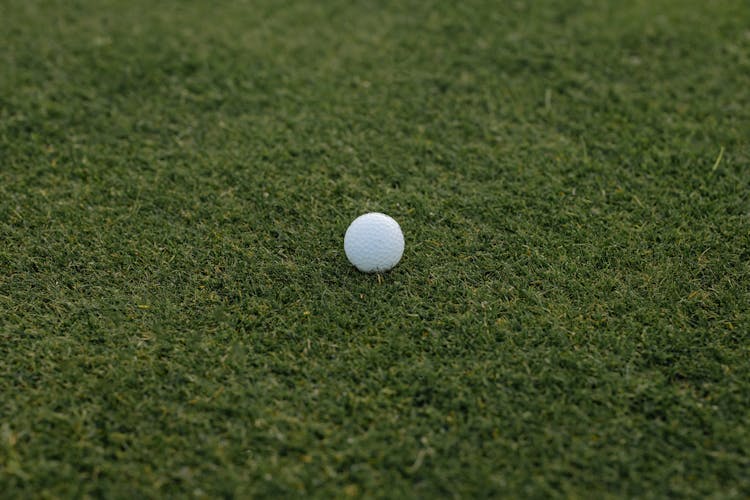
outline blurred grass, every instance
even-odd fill
[[[9,497],[299,496],[546,496],[745,497],[750,493],[749,261],[750,10],[743,1],[679,1],[407,2],[69,2],[8,0],[0,3],[0,484]],[[353,217],[376,209],[397,218],[408,240],[404,261],[381,279],[355,272],[343,256],[342,234]]]

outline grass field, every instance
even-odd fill
[[[366,1],[3,1],[0,7],[0,490],[8,498],[53,497],[425,497],[643,497],[748,498],[750,487],[750,7],[745,0]],[[400,222],[408,242],[400,265],[381,277],[357,273],[343,254],[343,234],[351,220],[368,210],[388,213]]]

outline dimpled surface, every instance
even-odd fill
[[[347,229],[344,240],[345,253],[350,262],[362,272],[377,272],[386,271],[394,267],[401,259],[404,249],[404,238],[400,226],[393,218],[381,213],[367,213],[355,219]]]

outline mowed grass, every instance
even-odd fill
[[[306,1],[192,2],[5,0],[0,7],[0,489],[7,497],[345,497],[748,497],[750,488],[750,9],[744,0],[684,1]],[[342,237],[350,221],[366,211],[384,211],[400,221],[408,244],[400,266],[382,276],[359,274],[345,259]]]

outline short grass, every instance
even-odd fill
[[[746,0],[478,1],[71,1],[7,0],[0,5],[0,492],[10,497],[318,496],[419,497],[744,497],[750,495],[750,11]],[[384,211],[400,221],[408,243],[399,267],[381,277],[356,273],[343,256],[343,233],[352,218],[366,211]]]

